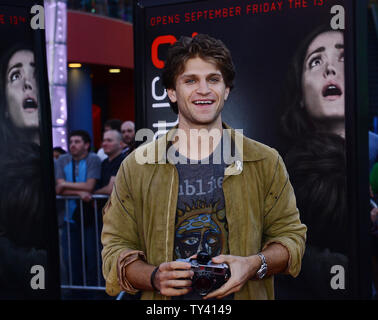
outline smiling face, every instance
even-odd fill
[[[180,125],[184,125],[189,128],[204,126],[210,127],[217,123],[221,125],[221,113],[224,103],[228,96],[230,89],[226,87],[221,71],[217,68],[216,64],[197,57],[190,59],[186,62],[184,72],[177,77],[175,89],[167,89],[168,95],[172,102],[177,102],[179,113]]]
[[[302,80],[303,98],[302,104],[310,116],[315,121],[333,121],[344,120],[345,93],[344,76],[344,44],[342,32],[330,31],[322,33],[315,38],[309,46],[307,50],[303,66]]]
[[[35,71],[34,53],[29,50],[20,50],[13,54],[9,61],[7,68],[5,89],[7,105],[7,110],[14,125],[18,128],[29,129],[38,128],[39,124],[38,109],[38,88]]]

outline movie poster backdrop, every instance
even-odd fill
[[[336,299],[356,296],[356,291],[349,280],[358,276],[353,267],[357,259],[355,253],[351,253],[355,248],[351,219],[358,210],[348,202],[348,192],[355,193],[355,189],[347,188],[347,140],[355,134],[352,130],[355,111],[355,76],[353,72],[355,55],[354,20],[355,1],[339,0],[208,0],[204,1],[137,1],[135,8],[136,106],[137,127],[153,129],[156,138],[178,123],[178,117],[170,108],[167,95],[161,83],[161,75],[167,48],[181,36],[194,36],[198,33],[205,33],[222,40],[231,51],[236,69],[235,85],[224,107],[222,119],[233,128],[242,129],[245,135],[277,149],[284,159],[295,191],[301,219],[308,227],[307,242],[300,275],[295,279],[288,276],[277,276],[275,280],[276,299]],[[354,152],[352,146],[348,152]]]
[[[52,154],[51,123],[44,34],[44,18],[43,1],[10,1],[0,1],[0,149],[0,258],[0,299],[55,299],[59,297],[59,282],[57,233],[54,205],[54,176]]]

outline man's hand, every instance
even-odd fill
[[[92,194],[88,192],[84,191],[79,191],[81,192],[78,192],[79,197],[80,195],[81,200],[83,200],[85,202],[90,202],[92,199]]]
[[[60,182],[62,183],[57,183],[56,186],[56,194],[61,194],[63,191],[65,187],[65,182]]]
[[[235,256],[229,255],[221,255],[216,257],[212,258],[212,262],[217,264],[222,263],[226,263],[230,267],[231,276],[229,280],[221,287],[205,296],[204,299],[214,298],[221,299],[233,293],[240,291],[246,282],[253,277],[254,277],[261,265],[261,260],[257,255],[246,257]]]
[[[177,296],[184,295],[190,292],[191,290],[192,281],[190,279],[193,277],[194,273],[191,269],[191,264],[184,262],[174,261],[172,262],[162,263],[159,268],[155,275],[154,279],[154,283],[155,287],[159,290],[162,295],[167,296]]]

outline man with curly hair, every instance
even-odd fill
[[[104,210],[104,226],[102,234],[103,250],[103,269],[108,294],[115,295],[121,290],[131,293],[142,291],[142,299],[166,299],[172,297],[179,299],[274,299],[272,275],[283,272],[296,276],[299,272],[304,248],[306,228],[300,221],[294,194],[281,158],[275,150],[245,137],[222,122],[221,112],[233,86],[235,72],[230,52],[222,42],[207,35],[198,35],[194,38],[182,37],[169,48],[162,79],[173,109],[179,116],[178,126],[169,131],[166,135],[137,149],[123,162],[117,175],[113,192]],[[212,263],[228,265],[231,276],[225,284],[202,297],[193,289],[191,263],[176,260],[194,258],[198,253],[204,251],[212,257]],[[227,154],[226,146],[230,146],[232,152]],[[147,154],[145,163],[140,159]]]

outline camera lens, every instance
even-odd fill
[[[197,254],[197,260],[199,264],[208,264],[208,262],[209,262],[211,258],[209,254],[207,252],[203,251],[202,251]]]
[[[207,276],[201,276],[199,277],[193,281],[193,288],[201,295],[206,295],[211,289],[213,285],[213,279]]]

